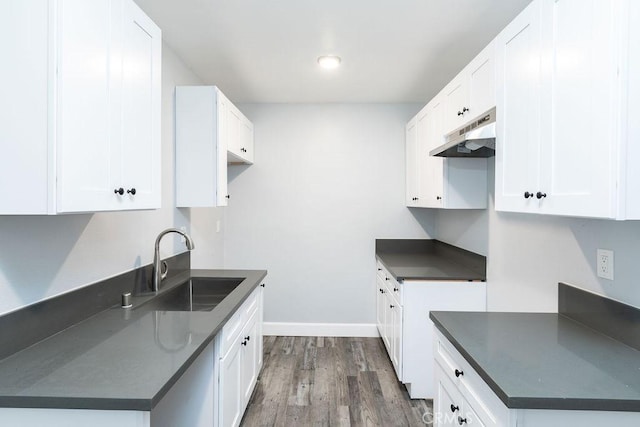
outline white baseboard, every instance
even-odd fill
[[[336,323],[298,323],[276,322],[263,322],[263,335],[278,336],[315,336],[338,337],[379,337],[379,333],[375,324],[358,324]]]

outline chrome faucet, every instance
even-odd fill
[[[166,276],[168,272],[168,267],[166,261],[160,261],[159,247],[162,237],[169,233],[177,233],[183,236],[186,241],[186,248],[189,250],[193,250],[195,246],[190,236],[181,230],[174,228],[170,228],[161,232],[158,236],[155,242],[154,258],[153,263],[153,291],[158,292],[161,282]]]

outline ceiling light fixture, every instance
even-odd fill
[[[320,56],[317,61],[319,65],[323,68],[328,69],[333,69],[337,68],[340,64],[342,59],[338,56],[328,55],[325,56]]]

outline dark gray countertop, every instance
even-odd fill
[[[210,312],[184,312],[150,311],[115,308],[107,310],[5,359],[0,362],[0,407],[70,408],[150,411],[187,369],[246,298],[261,282],[267,274],[265,270],[192,270],[183,277],[175,277],[175,281],[186,280],[190,277],[246,277],[243,282]]]
[[[608,336],[560,314],[551,313],[431,312],[430,317],[436,326],[453,344],[508,408],[620,411],[640,411],[640,352]]]
[[[376,257],[398,281],[410,280],[449,281],[486,281],[486,257],[436,240],[426,239],[376,239]]]

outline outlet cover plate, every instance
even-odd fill
[[[601,249],[597,249],[597,260],[596,262],[597,276],[606,279],[610,280],[614,280],[614,256],[613,251],[609,250]]]

